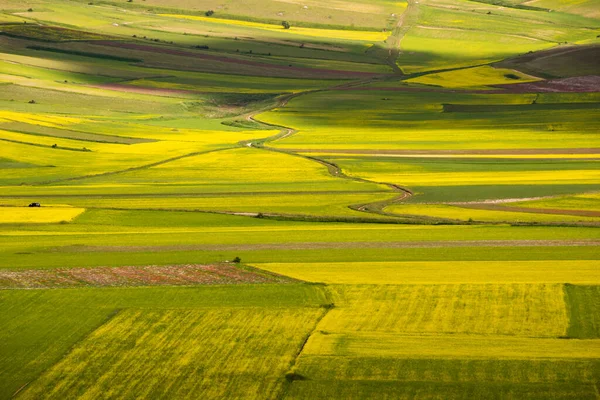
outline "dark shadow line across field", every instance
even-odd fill
[[[28,385],[35,381],[43,375],[46,371],[50,370],[53,366],[58,364],[70,354],[74,350],[76,346],[88,339],[92,334],[103,326],[107,324],[119,314],[123,309],[117,308],[110,311],[102,321],[96,326],[92,327],[89,331],[70,346],[60,357],[56,359],[54,363],[50,365],[46,369],[41,371],[32,379],[19,388],[10,398],[16,398],[23,390],[26,390]]]
[[[99,177],[111,176],[134,171],[146,169],[182,159],[199,155],[222,151],[230,150],[238,147],[236,145],[224,148],[190,153],[170,158],[141,166],[133,167],[121,170],[105,172],[103,173],[86,175],[54,180],[29,184],[32,186],[49,185],[51,184],[89,179]]]
[[[320,316],[315,321],[313,328],[304,339],[289,366],[288,371],[286,374],[284,383],[279,394],[274,398],[277,400],[283,400],[288,392],[291,386],[295,380],[302,380],[304,377],[295,373],[294,369],[302,353],[311,337],[317,330],[319,324],[335,306],[333,302],[329,304],[323,305],[324,310]],[[325,285],[326,296],[330,299],[330,294]]]

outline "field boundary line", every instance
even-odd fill
[[[152,163],[120,170],[107,172],[60,179],[29,184],[28,186],[35,186],[48,185],[56,183],[79,180],[89,179],[98,177],[109,176],[140,170],[146,169],[171,162],[190,157],[216,152],[230,150],[237,148],[237,146],[230,146],[230,147],[190,153],[170,158]]]
[[[324,310],[320,316],[316,320],[312,329],[301,344],[295,356],[291,362],[283,384],[280,392],[275,399],[279,400],[283,400],[294,381],[295,374],[294,369],[297,364],[298,360],[307,344],[309,340],[317,330],[318,327],[321,321],[327,316],[331,309],[335,308],[335,304],[331,303],[324,307]],[[330,299],[330,293],[326,286],[323,288],[328,299]]]
[[[84,335],[80,339],[75,342],[52,364],[47,368],[42,371],[36,376],[16,391],[11,397],[11,399],[16,398],[20,392],[26,389],[26,387],[37,380],[48,371],[67,357],[74,349],[78,345],[89,338],[94,332],[111,321],[117,316],[125,309],[121,308],[117,308],[110,311],[102,320],[98,325],[93,327]]]

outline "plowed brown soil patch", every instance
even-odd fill
[[[106,267],[38,270],[0,271],[0,289],[39,288],[81,287],[90,286],[97,287],[134,286],[168,286],[181,285],[185,286],[196,285],[286,283],[294,281],[288,278],[278,275],[239,268],[231,264],[217,264],[215,265],[142,266]]]

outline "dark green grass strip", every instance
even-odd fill
[[[600,286],[588,286],[565,284],[565,289],[567,304],[569,310],[570,320],[567,336],[571,338],[586,339],[595,339],[600,338]]]
[[[96,53],[81,51],[60,49],[49,47],[41,46],[37,46],[27,46],[28,49],[45,51],[57,53],[88,57],[95,58],[112,60],[116,61],[133,62],[142,62],[143,60],[135,58],[131,58],[123,57],[112,55]]]
[[[600,103],[592,102],[588,103],[552,103],[530,104],[511,104],[499,105],[495,104],[491,105],[483,104],[442,104],[444,112],[450,112],[477,113],[482,112],[491,113],[514,112],[523,112],[530,111],[530,112],[546,110],[583,110],[587,109],[596,110],[600,108]]]
[[[286,399],[376,399],[405,399],[484,400],[523,400],[527,399],[546,400],[597,400],[597,394],[593,384],[585,383],[527,383],[461,382],[411,382],[389,381],[356,381],[352,380],[318,381],[304,380],[306,381],[295,381]]]

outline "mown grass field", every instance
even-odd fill
[[[244,398],[249,399],[597,399],[600,387],[600,122],[599,15],[594,1],[336,0],[261,0],[212,2],[205,0],[84,1],[3,0],[0,9],[0,399]]]

